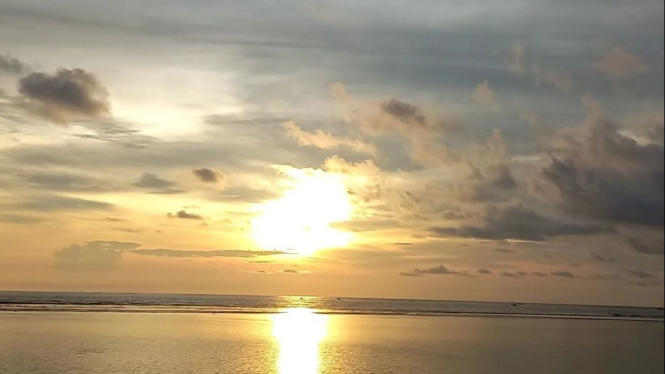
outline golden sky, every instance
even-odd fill
[[[420,0],[409,6],[400,3],[339,1],[284,1],[123,3],[110,9],[104,2],[73,1],[62,4],[9,0],[0,6],[0,289],[348,296],[650,305],[663,304],[663,2],[647,0],[608,8],[598,0],[567,6],[562,2],[482,1],[471,5]]]

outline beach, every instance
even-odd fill
[[[318,314],[307,308],[293,308],[280,313],[157,313],[0,311],[0,374],[105,373],[169,374],[173,373],[222,374],[279,374],[422,373],[499,374],[554,373],[659,373],[663,371],[663,322],[659,321],[643,321],[481,316],[433,316]]]

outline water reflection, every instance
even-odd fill
[[[272,332],[279,344],[279,356],[277,364],[279,374],[318,374],[320,365],[319,346],[327,334],[328,316],[314,313],[312,309],[304,308],[291,308],[273,316],[273,327]]]

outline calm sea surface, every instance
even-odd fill
[[[662,310],[656,309],[520,304],[471,303],[397,300],[241,297],[186,295],[156,295],[13,293],[0,293],[0,374],[65,373],[140,373],[144,374],[199,373],[257,374],[438,373],[530,373],[662,373],[664,367]]]

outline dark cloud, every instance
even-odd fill
[[[571,235],[583,235],[613,232],[610,228],[593,224],[585,224],[571,223],[544,216],[532,210],[523,204],[519,204],[501,207],[491,205],[487,206],[482,225],[466,225],[458,228],[444,227],[437,227],[430,230],[434,235],[444,237],[456,237],[486,239],[498,240],[507,239],[541,241],[545,240],[549,237]]]
[[[122,252],[132,250],[141,246],[141,243],[112,241],[92,241],[82,245],[73,244],[54,253],[55,262],[57,267],[64,270],[88,270],[92,271],[111,270],[115,268],[122,260]]]
[[[194,213],[190,213],[184,210],[181,210],[176,213],[168,213],[167,216],[171,218],[187,219],[194,220],[203,220],[203,217],[199,215]]]
[[[263,256],[271,256],[285,254],[285,252],[277,251],[262,251],[240,250],[191,250],[169,249],[135,249],[129,252],[138,255],[159,257],[182,258],[203,258],[224,257],[253,258]]]
[[[485,275],[493,273],[492,272],[492,271],[488,269],[482,269],[482,268],[477,270],[478,273],[481,274]]]
[[[452,116],[442,115],[437,118],[425,116],[419,107],[393,98],[385,100],[380,103],[356,101],[347,91],[345,86],[341,83],[331,85],[332,94],[343,109],[345,120],[356,125],[364,133],[373,136],[389,134],[400,135],[409,140],[410,146],[409,152],[411,161],[416,164],[433,166],[460,162],[463,158],[456,152],[443,145],[441,137],[445,133],[463,128],[458,119]]]
[[[576,277],[575,276],[574,274],[568,271],[555,271],[557,272],[552,272],[551,275],[555,277],[572,278]]]
[[[422,126],[426,125],[426,119],[418,107],[402,101],[392,98],[381,103],[381,107],[383,111],[398,120],[404,122],[413,122]]]
[[[611,263],[615,263],[619,260],[618,259],[613,253],[605,251],[593,251],[590,253],[590,257],[594,260],[599,261],[597,262]]]
[[[286,269],[281,272],[283,273],[290,273],[294,274],[299,273],[297,270],[291,269]]]
[[[550,182],[556,186],[564,201],[566,209],[572,214],[577,214],[614,223],[620,223],[662,226],[664,222],[663,212],[665,208],[662,192],[663,188],[663,170],[640,171],[621,171],[609,169],[588,168],[571,159],[561,160],[554,158],[549,166],[543,169],[543,176]]]
[[[131,233],[136,234],[144,232],[145,230],[141,228],[136,228],[120,227],[116,227],[112,229],[114,230],[127,233]]]
[[[655,276],[647,272],[639,270],[632,270],[627,273],[633,277],[641,279],[653,279],[658,278]]]
[[[400,272],[399,274],[400,276],[415,277],[419,277],[423,276],[422,274],[410,272]]]
[[[97,118],[109,114],[108,93],[94,75],[82,69],[60,69],[54,75],[38,72],[33,73],[20,79],[18,85],[18,90],[24,101],[21,105],[28,111],[58,123],[65,123],[74,119]]]
[[[211,169],[205,168],[198,168],[200,169],[195,169],[192,171],[195,176],[201,181],[205,183],[215,183],[219,182],[218,174],[219,173]]]
[[[8,54],[2,54],[0,57],[0,72],[12,75],[20,75],[25,74],[31,71],[31,67],[23,62],[15,58]]]
[[[509,167],[505,165],[499,165],[493,167],[488,170],[493,176],[491,178],[491,182],[492,186],[502,189],[511,190],[516,188],[517,184],[515,180],[512,175],[511,171]]]
[[[663,236],[660,234],[660,240],[652,240],[646,239],[641,239],[634,237],[630,237],[625,240],[629,244],[630,248],[639,253],[650,255],[663,255],[665,250],[663,240],[662,241]]]
[[[561,201],[558,205],[570,214],[608,222],[654,226],[663,226],[665,206],[663,192],[665,186],[663,146],[658,144],[641,144],[621,134],[614,123],[604,115],[599,103],[588,96],[582,100],[587,109],[587,116],[582,129],[570,128],[562,130],[552,141],[550,162],[542,170],[542,178],[548,185],[553,186]]]
[[[452,270],[443,265],[440,265],[435,267],[429,268],[417,268],[410,272],[403,272],[399,275],[406,276],[413,276],[434,275],[451,275],[468,276],[472,276],[468,272],[464,271],[458,271]]]
[[[544,278],[548,276],[547,274],[540,272],[533,272],[521,271],[511,272],[505,271],[499,274],[499,275],[503,277],[511,278],[515,278],[519,279],[527,277],[531,277]]]
[[[422,269],[418,268],[414,270],[414,273],[424,274],[428,274],[449,275],[456,274],[458,273],[447,268],[443,265],[439,265],[439,266],[431,268]]]
[[[621,280],[625,277],[619,274],[609,273],[607,274],[597,274],[589,276],[581,277],[586,279],[604,281]]]

